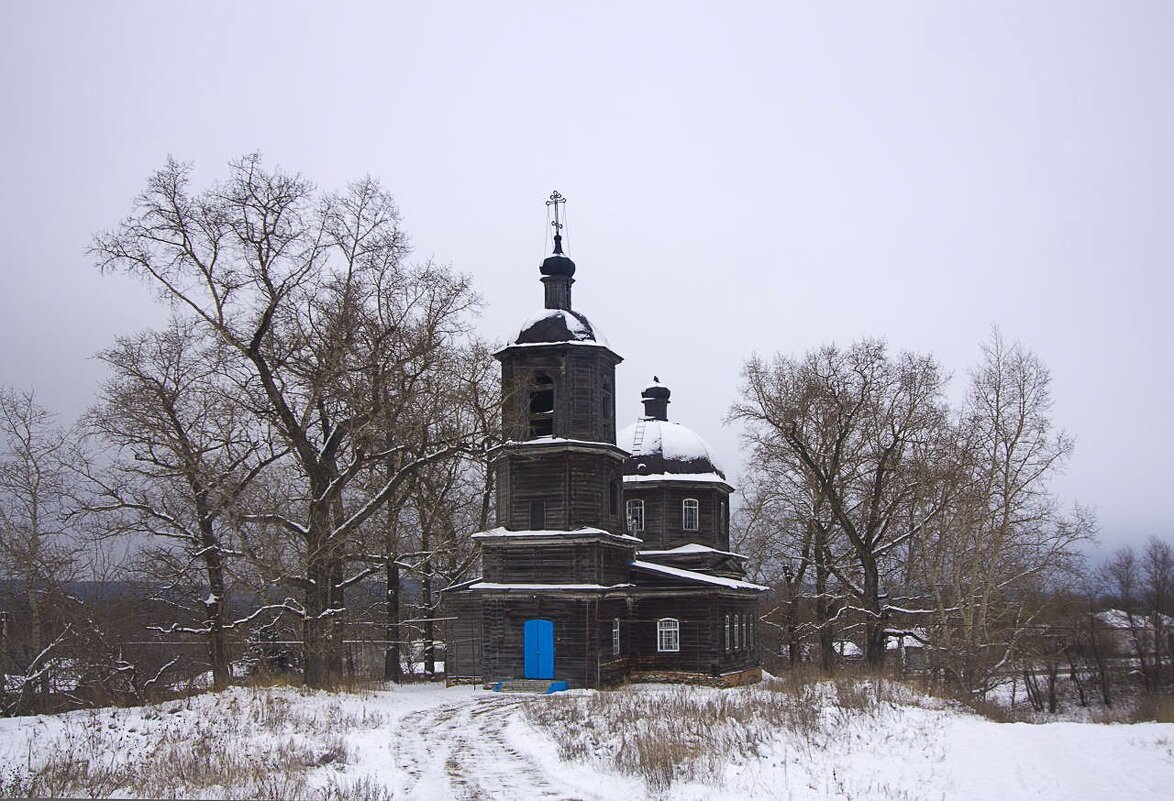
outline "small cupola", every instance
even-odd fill
[[[554,207],[554,219],[551,224],[555,229],[553,253],[543,261],[540,267],[541,279],[545,287],[545,308],[552,309],[571,310],[571,287],[574,282],[575,264],[563,251],[561,230],[564,224],[560,221],[559,206],[567,201],[559,192],[553,191],[546,205]]]
[[[658,377],[654,376],[652,383],[642,391],[641,396],[645,411],[645,415],[647,419],[667,421],[667,407],[670,402],[671,391],[660,383]]]

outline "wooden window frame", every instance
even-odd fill
[[[619,618],[613,619],[612,636],[612,654],[618,656],[621,651],[621,639],[620,641],[621,624]]]
[[[630,531],[635,532],[645,532],[645,505],[643,499],[629,499],[625,505],[625,511],[626,519]],[[633,515],[631,510],[639,508],[639,526],[632,526]]]
[[[698,498],[686,498],[682,500],[682,529],[686,531],[698,531],[700,515],[699,510],[700,506]],[[690,525],[690,511],[692,515],[692,525]]]
[[[680,651],[680,620],[673,618],[662,618],[657,621],[657,653],[676,653]]]

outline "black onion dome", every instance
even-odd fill
[[[601,332],[582,314],[571,310],[559,309],[546,309],[524,322],[517,336],[510,341],[511,345],[572,342],[597,344],[607,346],[607,341]]]
[[[546,258],[542,263],[540,267],[540,273],[544,276],[556,276],[571,277],[574,275],[576,267],[574,262],[568,257],[560,253],[557,253]]]

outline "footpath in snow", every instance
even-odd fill
[[[1174,724],[996,723],[929,699],[913,703],[883,700],[864,709],[837,707],[834,693],[814,694],[790,709],[790,699],[755,688],[720,691],[701,688],[634,687],[604,697],[586,691],[554,696],[497,695],[478,688],[409,685],[356,693],[307,692],[289,688],[237,689],[135,709],[112,709],[0,720],[0,795],[120,797],[398,799],[714,799],[1090,799],[1169,799],[1174,797]],[[685,738],[676,771],[658,784],[635,767],[658,738]],[[656,721],[657,709],[677,714],[691,708],[717,710],[715,721]],[[774,704],[783,717],[761,718],[753,710],[762,703]],[[623,709],[627,718],[599,719]]]

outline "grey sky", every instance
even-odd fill
[[[800,353],[825,342],[883,335],[894,348],[933,352],[954,373],[956,395],[993,324],[1034,349],[1054,371],[1055,419],[1077,437],[1077,452],[1057,491],[1098,509],[1105,548],[1172,531],[1164,506],[1171,484],[1173,326],[1169,316],[1174,225],[1174,3],[591,3],[401,3],[65,3],[11,1],[0,5],[0,244],[0,382],[37,388],[43,402],[72,418],[88,404],[102,372],[88,356],[120,334],[155,324],[164,316],[138,284],[96,274],[84,252],[93,231],[114,225],[167,154],[196,162],[198,181],[220,177],[228,160],[252,150],[331,189],[370,172],[396,194],[419,257],[433,256],[472,274],[487,303],[481,330],[499,341],[543,302],[536,271],[547,241],[543,200],[555,187],[569,198],[569,252],[578,265],[575,301],[624,357],[617,389],[621,422],[639,413],[638,392],[655,372],[675,392],[669,416],[702,432],[735,475],[740,469],[736,431],[721,426],[742,362],[752,351]]]

